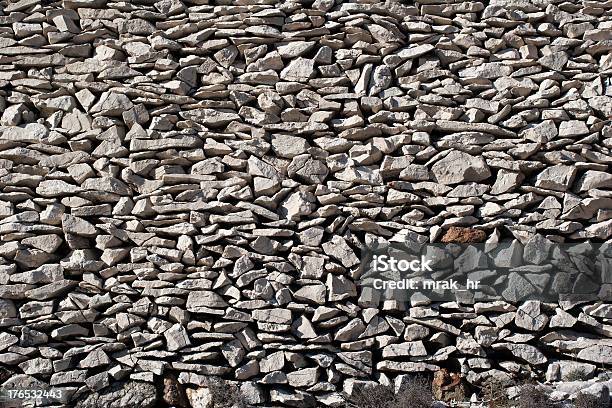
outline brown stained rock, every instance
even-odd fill
[[[443,368],[434,373],[434,378],[432,384],[432,391],[435,399],[439,401],[465,401],[468,395],[466,387],[460,375],[456,373],[449,373],[447,369]]]
[[[170,406],[185,408],[190,407],[185,390],[179,382],[174,374],[168,374],[164,377],[163,386],[163,392],[162,394],[164,402],[165,402]]]
[[[484,231],[472,228],[458,227],[450,227],[441,239],[441,243],[473,243],[484,242],[486,238],[486,234]]]

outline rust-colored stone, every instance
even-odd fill
[[[443,368],[434,373],[434,378],[432,384],[432,390],[435,400],[444,401],[448,402],[453,401],[465,401],[467,397],[467,389],[460,375],[456,373],[449,373],[447,369]]]
[[[484,231],[472,228],[456,227],[450,227],[446,232],[441,239],[441,243],[473,243],[484,242],[486,239],[486,234]]]

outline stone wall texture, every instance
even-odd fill
[[[345,406],[344,398],[360,383],[400,384],[409,373],[434,373],[443,368],[461,377],[466,387],[477,387],[491,377],[503,382],[530,377],[549,382],[569,379],[578,369],[586,378],[599,376],[612,365],[612,305],[604,302],[516,302],[505,299],[483,302],[364,302],[358,284],[363,246],[374,242],[497,242],[507,238],[542,247],[562,242],[604,242],[612,237],[612,1],[566,0],[417,1],[135,0],[0,0],[0,384],[5,388],[61,390],[61,398],[42,398],[40,405],[91,407],[149,407],[163,402],[175,406],[210,407],[206,386],[209,376],[237,382],[248,404],[268,406]],[[612,279],[601,286],[609,294]]]

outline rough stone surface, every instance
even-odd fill
[[[454,150],[433,165],[431,169],[436,181],[441,184],[447,185],[468,182],[474,182],[481,181],[490,177],[491,173],[484,159],[480,157],[476,157],[460,151]]]
[[[242,395],[251,406],[344,407],[344,397],[361,384],[401,385],[411,372],[434,376],[438,399],[467,398],[489,379],[561,382],[550,389],[561,400],[573,399],[581,388],[603,396],[612,364],[611,277],[599,284],[593,273],[570,278],[563,263],[548,271],[543,264],[559,243],[596,245],[612,239],[612,6],[609,1],[440,1],[260,1],[150,0],[137,2],[0,0],[0,381],[3,387],[62,388],[62,401],[44,401],[41,406],[101,407],[214,406],[210,377],[234,381],[231,395]],[[492,299],[489,286],[473,297],[441,302],[420,296],[380,301],[360,283],[365,247],[399,242],[434,243],[456,252],[461,244],[483,244],[459,264],[475,279],[509,287]],[[534,298],[556,288],[607,295],[609,301],[564,299],[556,303]],[[482,266],[482,251],[499,251],[503,275]],[[579,368],[587,372],[585,381],[568,382]],[[431,276],[450,276],[445,264]],[[588,267],[602,260],[582,259]]]
[[[481,230],[470,228],[454,227],[449,228],[441,239],[441,242],[446,243],[474,243],[483,242],[486,238],[486,233]]]
[[[105,389],[91,394],[83,399],[76,402],[75,407],[82,408],[107,407],[117,408],[131,406],[136,406],[146,408],[150,408],[156,405],[156,391],[153,384],[133,381],[123,383],[116,383]]]

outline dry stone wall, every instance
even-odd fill
[[[477,1],[429,0],[418,1],[134,0],[1,0],[0,13],[0,379],[4,389],[21,388],[61,390],[61,398],[44,398],[38,403],[82,407],[154,406],[162,401],[175,406],[209,406],[206,384],[210,375],[238,382],[248,404],[271,406],[345,406],[344,397],[361,383],[400,384],[408,373],[433,373],[443,368],[461,377],[466,387],[478,387],[490,377],[503,381],[534,376],[541,381],[568,380],[579,368],[586,378],[602,375],[612,363],[612,305],[601,302],[555,303],[494,301],[469,303],[385,302],[375,306],[360,301],[359,278],[363,245],[374,242],[497,242],[506,238],[539,245],[563,242],[604,242],[612,236],[612,1],[507,0]],[[577,390],[570,387],[556,395],[561,399]],[[612,280],[603,280],[602,291],[609,291]]]

